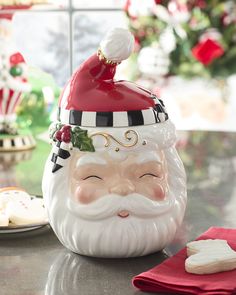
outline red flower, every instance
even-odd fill
[[[224,54],[224,50],[220,44],[218,42],[211,39],[207,39],[199,43],[193,48],[192,49],[192,53],[195,58],[203,64],[206,65],[210,64],[213,60],[223,55]]]

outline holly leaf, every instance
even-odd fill
[[[92,140],[88,138],[88,140],[81,143],[80,150],[83,151],[95,152],[94,145],[93,147]]]
[[[94,145],[93,147],[92,139],[88,137],[87,130],[84,130],[79,127],[75,127],[74,129],[73,127],[71,141],[73,146],[78,148],[79,150],[83,151],[87,151],[94,152],[95,150]]]

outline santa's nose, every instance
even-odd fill
[[[114,185],[110,188],[110,193],[112,193],[120,195],[125,196],[134,192],[135,190],[135,188],[131,181],[127,180],[124,180]]]

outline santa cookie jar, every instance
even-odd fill
[[[43,180],[43,192],[51,226],[62,244],[74,252],[85,255],[99,257],[126,257],[141,256],[163,249],[174,237],[177,228],[182,221],[186,205],[186,182],[184,168],[174,146],[176,140],[175,129],[169,118],[162,100],[142,87],[127,81],[115,81],[114,77],[117,65],[123,60],[127,59],[132,51],[134,39],[130,32],[124,29],[117,28],[109,32],[101,43],[98,52],[85,61],[73,75],[67,84],[60,98],[58,112],[58,120],[50,128],[50,135],[53,145],[52,151],[46,163]]]

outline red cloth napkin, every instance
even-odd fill
[[[184,248],[175,255],[167,259],[161,264],[146,272],[140,274],[133,278],[133,285],[142,291],[151,292],[157,292],[178,294],[217,295],[236,294],[236,270],[207,275],[199,275],[187,273],[185,270],[186,248]],[[236,250],[236,229],[230,229],[214,227],[211,227],[197,239],[222,239],[226,240],[232,249]]]

